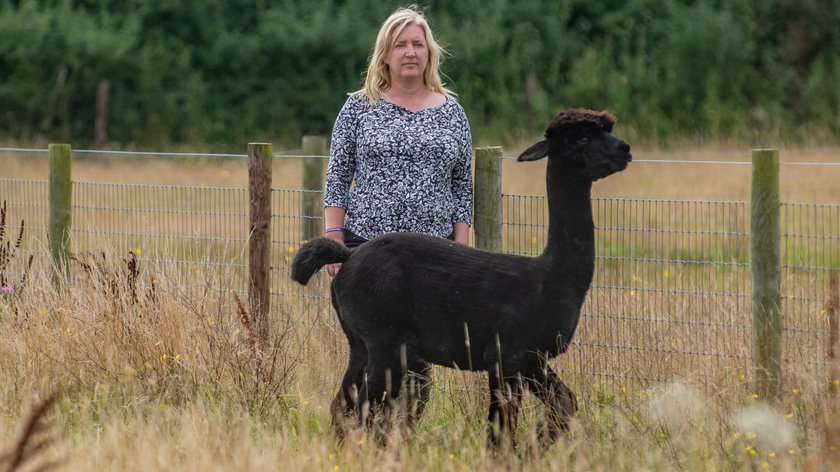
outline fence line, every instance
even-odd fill
[[[556,363],[565,376],[584,377],[589,385],[641,385],[699,373],[737,381],[740,374],[749,377],[752,359],[751,344],[750,241],[750,202],[598,197],[592,199],[596,230],[596,273],[572,349]],[[73,182],[73,242],[76,253],[95,250],[109,243],[117,255],[143,247],[143,258],[168,257],[190,271],[198,264],[213,263],[230,271],[229,286],[246,291],[248,286],[249,194],[241,188]],[[785,314],[783,371],[789,382],[812,375],[828,379],[830,336],[827,302],[834,296],[829,279],[840,270],[840,205],[781,203],[781,311]],[[305,308],[301,313],[283,309],[282,315],[338,329],[326,303],[328,278],[321,273],[308,288],[296,287],[285,275],[307,225],[322,218],[307,210],[318,190],[271,189],[271,298]],[[500,249],[505,252],[533,256],[544,248],[547,223],[546,197],[501,194]],[[29,237],[47,240],[47,181],[0,179],[0,198],[8,198],[11,220],[24,216]]]

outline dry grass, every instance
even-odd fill
[[[301,295],[274,302],[271,343],[258,351],[231,288],[225,288],[226,270],[209,264],[188,275],[176,264],[105,254],[79,259],[78,281],[56,290],[42,261],[36,261],[28,287],[16,297],[0,299],[0,326],[5,340],[0,346],[0,443],[14,451],[34,404],[53,390],[64,392],[50,410],[36,415],[51,424],[52,441],[28,452],[33,464],[57,464],[65,470],[449,470],[521,469],[526,470],[800,470],[811,461],[824,462],[833,457],[823,438],[837,420],[832,409],[826,379],[803,377],[801,390],[786,389],[780,400],[767,404],[752,396],[748,382],[723,370],[705,370],[647,386],[625,386],[581,373],[593,371],[582,367],[566,378],[583,400],[570,434],[539,461],[493,458],[484,451],[486,394],[483,375],[438,369],[432,402],[413,437],[381,451],[361,434],[338,446],[329,431],[328,406],[345,362],[344,342],[327,305]],[[527,396],[519,436],[527,443],[543,410]],[[648,358],[648,369],[672,370],[674,361],[664,356]]]
[[[503,469],[552,470],[827,470],[836,458],[835,439],[840,420],[825,370],[789,364],[781,398],[769,403],[753,397],[744,356],[748,356],[749,332],[726,327],[742,327],[745,307],[704,295],[683,298],[644,291],[645,287],[692,290],[698,275],[671,267],[667,276],[659,266],[627,274],[624,266],[599,268],[598,285],[636,288],[640,291],[599,290],[577,335],[581,344],[556,363],[583,401],[570,434],[538,462],[498,461],[485,453],[486,380],[482,375],[437,369],[432,402],[413,437],[386,450],[377,449],[361,434],[339,447],[329,432],[328,407],[346,361],[344,340],[323,297],[324,283],[273,301],[271,342],[257,348],[234,296],[242,276],[207,253],[188,267],[166,256],[156,260],[106,248],[106,253],[77,254],[75,283],[54,289],[44,256],[37,256],[23,291],[0,298],[0,455],[15,450],[31,418],[44,419],[54,440],[27,452],[32,470],[42,464],[57,464],[65,470],[443,470],[447,471]],[[597,196],[703,200],[747,200],[749,190],[749,167],[717,164],[665,164],[640,162],[594,188]],[[82,159],[74,162],[74,181],[88,181],[244,187],[248,173],[243,161],[122,159]],[[785,167],[782,174],[783,199],[798,202],[840,202],[840,188],[834,183],[840,168]],[[505,194],[542,194],[542,163],[522,164],[504,160]],[[826,321],[814,315],[786,351],[794,360],[822,356]],[[46,179],[45,156],[16,156],[0,153],[3,178]],[[274,188],[300,188],[300,163],[280,160],[274,172]],[[526,443],[543,411],[527,396],[519,434]],[[782,152],[782,160],[839,161],[836,153],[787,154]],[[63,392],[52,408],[34,416],[39,401],[55,391]],[[740,155],[666,156],[747,161],[750,153]],[[23,273],[26,260],[16,257],[9,273]],[[794,280],[804,295],[813,279]],[[637,154],[637,159],[657,159],[663,156]],[[711,281],[726,285],[726,273]],[[599,315],[618,314],[618,320]]]

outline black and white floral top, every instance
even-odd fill
[[[325,206],[343,207],[346,211],[345,229],[367,239],[391,232],[415,232],[441,237],[451,235],[454,222],[472,223],[472,183],[471,172],[472,142],[470,128],[463,108],[451,97],[441,106],[413,112],[381,99],[372,106],[367,99],[355,94],[350,96],[340,111],[333,130],[324,197]],[[351,182],[355,175],[355,185],[351,192]]]

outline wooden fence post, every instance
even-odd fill
[[[780,386],[782,354],[782,324],[780,291],[781,271],[781,248],[779,170],[779,150],[752,150],[751,230],[751,246],[753,370],[756,392],[760,397],[768,399],[777,398]]]
[[[71,252],[70,241],[72,214],[71,145],[67,144],[49,144],[49,188],[48,192],[49,210],[49,240],[52,258],[55,270],[53,272],[53,282],[57,286],[70,275],[70,256]]]
[[[502,236],[501,225],[502,218],[501,209],[501,169],[502,147],[495,146],[475,148],[474,218],[475,247],[495,252],[500,252]]]
[[[268,341],[270,302],[271,218],[272,151],[272,143],[248,143],[248,165],[250,212],[249,253],[249,312],[256,330],[260,346],[265,346]]]
[[[327,138],[323,136],[302,136],[302,153],[305,157],[303,163],[303,176],[302,229],[302,240],[309,240],[323,234],[323,213],[322,194],[324,186],[323,180],[324,176],[324,157],[327,153]]]

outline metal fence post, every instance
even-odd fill
[[[302,136],[302,153],[305,157],[303,163],[303,191],[302,240],[309,240],[322,234],[322,218],[323,212],[322,197],[324,173],[324,157],[327,153],[327,138],[323,136]]]
[[[71,254],[70,239],[72,213],[71,144],[49,144],[49,188],[48,192],[49,210],[49,240],[52,258],[54,266],[53,277],[54,284],[58,286],[63,278],[70,277],[70,267],[69,263]]]
[[[261,346],[265,346],[268,340],[270,303],[271,217],[272,149],[271,143],[248,143],[248,162],[250,217],[249,248],[249,282],[248,287],[250,315],[257,332],[258,339]]]
[[[781,248],[779,170],[779,150],[752,150],[751,228],[752,319],[753,361],[753,370],[756,392],[763,398],[776,398],[779,392],[780,385],[782,354],[782,324],[780,291],[781,269]]]
[[[501,209],[501,169],[502,147],[495,146],[475,148],[474,220],[475,247],[496,252],[501,251],[502,232],[501,227],[502,216]]]

